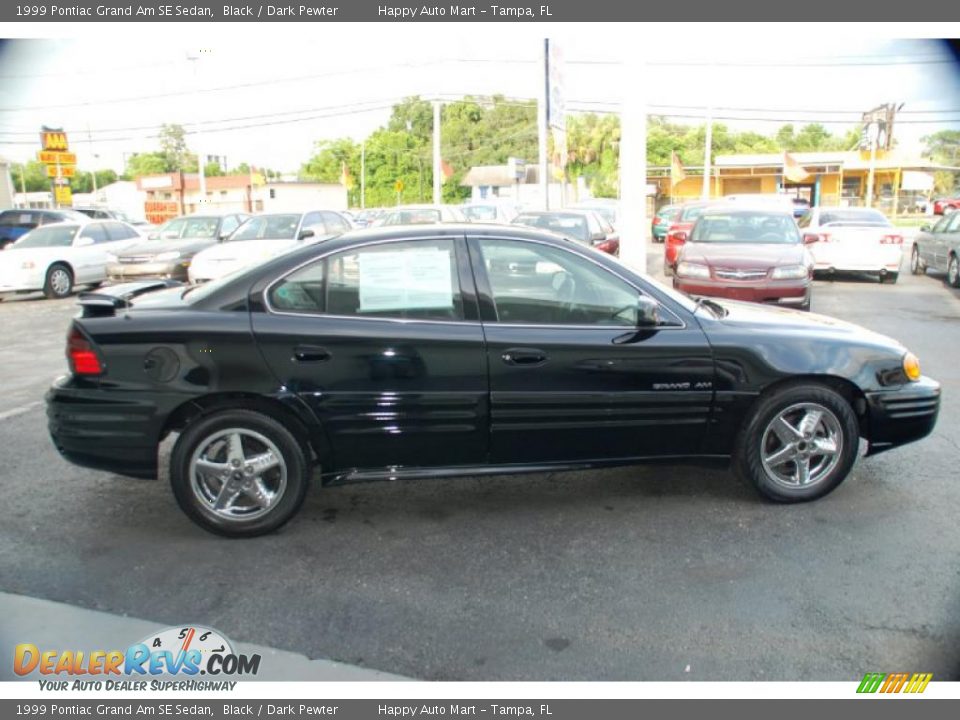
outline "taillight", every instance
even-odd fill
[[[97,376],[103,374],[103,367],[96,349],[81,331],[76,326],[72,326],[68,335],[66,354],[72,373],[76,375]]]
[[[658,225],[662,224],[662,220],[659,216],[655,216],[653,219],[653,224]]]
[[[880,241],[881,244],[895,244],[900,245],[903,241],[902,235],[896,234],[887,234],[882,237]]]
[[[679,244],[685,243],[687,239],[687,233],[683,231],[677,231],[669,233],[670,237],[673,241]]]

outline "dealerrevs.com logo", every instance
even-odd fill
[[[123,650],[90,650],[41,648],[32,643],[19,643],[14,650],[13,669],[17,676],[40,679],[42,688],[52,690],[81,689],[138,690],[150,689],[203,690],[232,689],[235,684],[222,678],[255,676],[259,671],[261,655],[236,654],[230,641],[221,633],[211,628],[194,625],[167,628],[147,637]],[[206,676],[202,682],[196,676]]]
[[[874,693],[891,694],[901,693],[910,694],[922,694],[933,677],[932,673],[866,673],[856,692],[870,694]]]

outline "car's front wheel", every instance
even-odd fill
[[[49,268],[47,272],[43,289],[44,294],[49,298],[54,299],[59,299],[67,297],[71,292],[73,288],[73,275],[68,267],[60,263],[56,263]]]
[[[918,275],[924,274],[925,268],[921,260],[918,247],[915,243],[911,251],[910,267],[911,274]]]
[[[947,281],[950,286],[956,288],[960,288],[960,264],[956,255],[951,255],[949,261],[947,272]]]
[[[828,387],[814,384],[800,384],[783,388],[762,399],[738,438],[733,464],[738,475],[752,484],[767,498],[779,502],[799,502],[817,499],[831,492],[847,477],[856,460],[859,438],[858,421],[849,403],[840,395]]]
[[[170,468],[172,490],[179,505],[192,520],[211,532],[232,537],[251,537],[276,530],[294,516],[303,503],[310,477],[310,468],[304,448],[292,433],[277,421],[261,413],[245,410],[224,410],[202,418],[189,425],[179,438],[172,453]]]

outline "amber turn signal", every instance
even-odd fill
[[[910,381],[918,381],[921,377],[921,372],[919,359],[912,353],[907,352],[903,358],[903,369],[905,374]]]

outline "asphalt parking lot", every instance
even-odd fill
[[[937,278],[902,275],[897,286],[852,279],[816,283],[812,308],[896,337],[922,358],[924,372],[944,384],[944,400],[936,433],[919,443],[860,461],[850,478],[833,495],[812,504],[780,507],[763,501],[726,471],[658,466],[595,472],[349,486],[312,492],[301,515],[278,535],[233,542],[206,534],[180,513],[166,483],[132,480],[79,469],[61,460],[47,438],[42,395],[53,376],[66,370],[62,346],[74,302],[25,299],[1,303],[0,481],[5,517],[0,526],[0,590],[170,623],[197,622],[217,627],[232,638],[429,680],[855,680],[867,672],[924,671],[940,679],[960,679],[960,484],[957,473],[960,441],[960,294]]]

